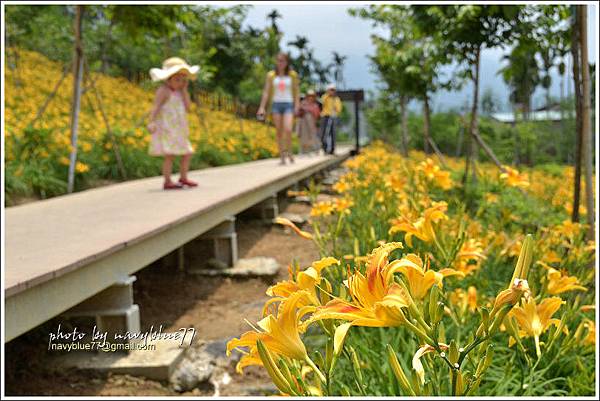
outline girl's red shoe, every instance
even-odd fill
[[[187,179],[179,179],[179,183],[183,185],[189,186],[190,187],[195,187],[199,185],[195,182]]]
[[[183,189],[183,185],[179,183],[169,182],[165,182],[163,185],[163,189],[165,190],[178,189]]]

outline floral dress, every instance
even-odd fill
[[[161,108],[155,120],[156,129],[151,139],[149,153],[154,156],[175,155],[183,155],[193,153],[193,149],[189,140],[189,131],[186,111],[181,91],[170,91],[170,95]]]

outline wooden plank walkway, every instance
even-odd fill
[[[6,342],[61,313],[170,252],[222,222],[228,216],[234,215],[301,180],[338,163],[349,156],[350,147],[339,147],[336,156],[296,156],[296,163],[280,166],[276,158],[189,172],[190,178],[198,182],[200,187],[182,190],[162,191],[162,177],[155,177],[122,183],[5,209],[5,258],[4,281],[6,313]]]

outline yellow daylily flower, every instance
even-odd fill
[[[596,341],[596,332],[595,325],[594,321],[590,320],[591,319],[587,319],[583,322],[584,326],[588,330],[586,335],[583,340],[583,343],[587,345],[591,345],[595,347]]]
[[[332,187],[333,190],[341,194],[342,193],[349,191],[351,189],[351,185],[349,184],[347,180],[341,179],[335,183]]]
[[[400,272],[406,276],[408,282],[411,295],[414,299],[422,300],[434,284],[441,287],[443,278],[448,276],[457,275],[464,277],[464,273],[449,268],[443,269],[438,272],[429,269],[429,266],[424,266],[421,258],[414,254],[409,254],[400,260],[391,263],[388,272]]]
[[[481,242],[474,239],[469,239],[462,244],[460,249],[456,256],[454,264],[455,269],[467,275],[479,268],[480,262],[486,258],[483,254],[483,246]]]
[[[474,313],[477,309],[477,289],[473,286],[469,286],[466,292],[460,288],[455,289],[449,296],[451,302],[458,307],[462,314],[463,314],[468,310]]]
[[[333,206],[336,212],[345,214],[349,214],[351,213],[350,209],[354,204],[355,203],[351,200],[346,198],[336,198],[333,203]]]
[[[558,327],[560,323],[559,319],[552,318],[552,316],[560,307],[565,302],[559,297],[545,298],[538,306],[533,296],[524,301],[522,306],[517,306],[510,311],[508,315],[516,317],[519,328],[519,337],[534,337],[537,357],[541,356],[539,340],[540,335],[547,330],[550,326],[554,325]]]
[[[554,231],[559,234],[571,240],[581,232],[582,228],[582,224],[578,223],[572,221],[567,219],[562,222],[561,224],[554,227]]]
[[[385,176],[384,179],[386,187],[390,188],[395,192],[399,193],[403,191],[403,189],[406,184],[406,180],[405,176],[397,174],[398,173],[390,173]]]
[[[564,275],[559,271],[551,267],[548,268],[547,277],[548,284],[547,285],[548,293],[551,295],[556,295],[567,291],[578,290],[587,291],[587,288],[579,285],[579,281],[577,277],[572,276]]]
[[[311,209],[310,215],[314,217],[325,216],[327,216],[331,214],[334,210],[334,206],[332,202],[326,201],[322,201],[324,202],[317,202]]]
[[[271,314],[260,320],[257,324],[260,330],[247,332],[241,335],[239,339],[235,338],[228,342],[227,347],[228,356],[232,350],[241,347],[250,347],[250,352],[241,359],[239,363],[241,367],[253,364],[258,364],[257,350],[256,345],[257,340],[261,340],[270,351],[276,354],[299,360],[305,360],[307,357],[306,349],[300,337],[298,323],[300,317],[298,311],[298,307],[300,303],[307,295],[307,291],[298,291],[282,302],[278,311],[277,318]]]
[[[417,168],[417,170],[422,171],[427,179],[434,182],[438,186],[445,190],[452,188],[452,181],[450,178],[450,173],[446,171],[441,170],[439,166],[435,164],[431,158],[427,158],[425,161],[421,162]]]
[[[519,171],[508,166],[504,165],[503,167],[505,172],[500,174],[500,179],[505,182],[508,186],[525,188],[529,186],[530,184],[528,180],[524,174],[519,173]]]
[[[279,282],[269,287],[266,291],[267,296],[275,297],[265,303],[263,310],[263,315],[267,314],[268,308],[272,303],[281,301],[289,297],[293,294],[299,291],[304,290],[308,292],[307,300],[314,305],[320,305],[316,292],[316,288],[321,282],[321,271],[326,268],[335,264],[339,266],[340,262],[332,257],[325,257],[320,260],[312,263],[312,265],[303,271],[298,271],[293,278],[290,270],[290,279],[285,281]]]
[[[423,216],[420,217],[413,223],[405,216],[392,220],[389,232],[391,234],[398,232],[406,232],[405,236],[405,240],[408,245],[412,247],[412,237],[414,236],[425,242],[432,242],[435,238],[435,233],[433,224],[443,220],[447,220],[448,218],[445,213],[447,206],[446,202],[442,201],[440,202],[433,202],[431,207],[428,208],[424,211]]]

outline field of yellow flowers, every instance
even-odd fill
[[[62,66],[35,52],[18,50],[18,63],[8,58],[5,70],[5,149],[6,197],[9,204],[14,196],[25,195],[50,196],[65,193],[70,149],[70,119],[73,82],[70,72],[63,80],[54,98],[50,101],[41,118],[34,120],[62,76]],[[97,97],[89,82],[84,81],[78,137],[78,156],[76,184],[79,190],[99,179],[122,180],[113,145],[117,144],[128,179],[160,174],[160,159],[149,156],[147,152],[150,136],[146,128],[146,117],[152,106],[154,89],[147,90],[124,79],[92,73],[90,77],[98,91],[108,123],[116,138],[115,143],[109,137]],[[189,115],[190,139],[196,151],[191,168],[253,160],[273,156],[277,151],[273,128],[261,123],[237,118],[233,113],[211,110],[200,102],[200,108],[193,104]]]
[[[323,257],[308,267],[290,264],[290,278],[267,289],[268,300],[263,309],[263,317],[238,338],[229,341],[228,352],[243,352],[237,367],[241,374],[248,365],[262,365],[283,395],[435,396],[512,396],[593,395],[595,390],[596,348],[595,309],[595,242],[585,240],[585,226],[569,220],[572,168],[540,169],[525,173],[509,167],[502,175],[493,165],[478,164],[478,182],[467,191],[460,185],[462,162],[449,159],[447,171],[418,151],[405,158],[378,142],[345,163],[346,172],[332,187],[339,194],[334,200],[317,202],[318,186],[308,190],[313,201],[311,229],[301,230],[285,218],[277,221],[318,246]]]

